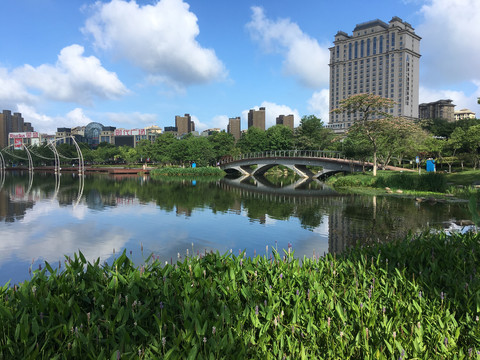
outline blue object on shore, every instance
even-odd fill
[[[429,172],[435,172],[435,160],[431,159],[430,159],[426,161],[426,171]]]

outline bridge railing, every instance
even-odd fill
[[[231,162],[250,159],[267,158],[276,158],[280,157],[285,158],[291,157],[292,158],[330,158],[345,159],[341,152],[335,151],[313,150],[276,150],[272,151],[257,152],[238,155],[236,156],[226,157],[222,159],[221,164],[226,164]]]

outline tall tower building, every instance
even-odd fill
[[[232,134],[234,137],[236,142],[237,141],[240,139],[241,135],[241,121],[240,117],[236,117],[234,118],[229,118],[229,122],[227,126],[227,132]]]
[[[251,126],[258,128],[262,130],[265,130],[265,107],[260,107],[259,110],[255,110],[251,109],[248,114],[248,128],[253,127]]]
[[[294,115],[290,115],[292,114],[288,115],[279,115],[276,119],[276,124],[279,125],[283,125],[289,128],[293,131],[294,127]]]
[[[378,19],[356,25],[351,36],[340,30],[335,36],[334,46],[330,48],[330,86],[329,105],[330,111],[339,107],[340,101],[356,94],[369,93],[392,99],[397,103],[390,111],[391,115],[414,119],[418,118],[419,92],[419,81],[420,37],[416,35],[411,25],[397,17],[393,17],[388,24]],[[345,132],[356,120],[360,119],[361,114],[336,114],[330,112],[329,127],[339,133]]]
[[[183,115],[185,116],[175,116],[175,126],[177,129],[177,134],[180,136],[195,131],[195,123],[191,120],[191,116],[188,114]]]

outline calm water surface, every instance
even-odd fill
[[[327,252],[340,252],[349,246],[375,241],[384,241],[431,226],[442,227],[448,222],[457,219],[471,219],[465,203],[417,203],[411,199],[342,195],[317,182],[285,186],[273,185],[264,179],[201,181],[156,181],[147,177],[115,177],[99,175],[80,178],[75,174],[63,174],[59,177],[49,174],[7,173],[0,191],[0,286],[10,280],[12,285],[29,278],[29,268],[37,269],[45,260],[55,267],[80,249],[89,261],[99,258],[103,261],[110,261],[125,249],[138,265],[152,253],[163,261],[175,261],[179,257],[212,250],[222,253],[232,250],[235,254],[245,250],[247,255],[264,254],[273,248],[286,249],[291,244],[297,257],[321,255]]]

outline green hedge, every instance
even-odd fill
[[[47,262],[44,269],[34,271],[33,278],[17,287],[4,286],[0,291],[0,359],[150,359],[154,358],[177,359],[399,359],[463,359],[480,352],[480,276],[480,234],[447,236],[441,233],[424,235],[392,243],[354,249],[343,255],[329,255],[320,259],[294,259],[292,254],[257,257],[211,254],[178,260],[174,265],[163,265],[153,257],[140,267],[135,267],[124,251],[110,266],[87,262],[81,252],[68,260],[63,271],[54,270]]]
[[[388,187],[407,190],[429,191],[434,192],[445,192],[447,188],[447,182],[444,174],[431,172],[420,175],[412,173],[396,173],[389,176],[378,176],[375,182],[375,187]]]
[[[329,180],[329,182],[336,187],[367,187],[382,188],[389,187],[395,189],[440,192],[445,192],[447,188],[447,181],[445,175],[440,173],[427,173],[419,175],[415,173],[397,173],[381,172],[375,177],[369,174],[360,174],[341,176]]]

